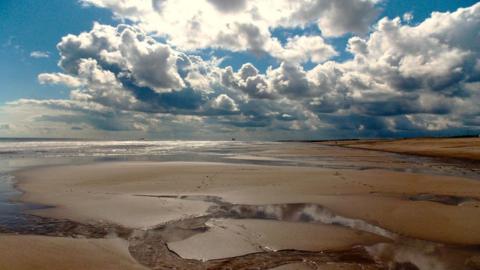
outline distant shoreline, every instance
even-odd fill
[[[476,138],[480,137],[480,135],[457,135],[455,136],[429,136],[409,137],[387,138],[355,138],[333,139],[323,139],[301,140],[278,140],[278,142],[304,142],[308,143],[317,142],[328,142],[335,141],[339,142],[350,141],[397,141],[401,140],[422,139],[447,139],[470,138]]]
[[[480,137],[480,135],[457,135],[453,136],[428,136],[410,137],[388,138],[348,138],[338,139],[332,138],[328,139],[288,140],[248,140],[236,139],[233,141],[254,141],[277,142],[295,142],[306,143],[329,142],[335,141],[339,142],[352,141],[397,141],[401,140],[422,139],[446,139],[469,138],[476,138]],[[176,139],[172,138],[168,139],[159,139],[137,138],[112,139],[106,138],[63,138],[41,137],[0,137],[0,142],[5,141],[75,141],[232,141],[232,138],[226,138],[223,140],[215,140],[193,139]]]
[[[437,158],[462,160],[460,161],[476,162],[480,161],[480,137],[443,137],[439,138],[425,137],[423,138],[415,138],[388,140],[361,140],[331,141],[315,142],[323,144],[349,148],[387,152],[392,153],[413,155]]]

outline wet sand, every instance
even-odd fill
[[[148,269],[135,261],[131,256],[128,251],[126,242],[118,239],[78,239],[58,237],[30,236],[0,235],[0,269],[31,270],[38,269],[61,270],[67,269],[72,270],[98,269],[113,270],[121,269],[132,270],[137,270]]]
[[[222,164],[169,162],[163,163],[130,162],[126,163],[106,163],[90,165],[37,168],[16,173],[19,188],[26,192],[21,199],[25,201],[45,204],[56,207],[32,211],[34,214],[56,218],[65,218],[84,223],[100,220],[134,228],[148,228],[168,221],[206,214],[211,202],[184,200],[172,198],[158,198],[153,196],[204,195],[218,196],[231,203],[259,205],[272,204],[312,203],[319,204],[343,216],[365,220],[397,233],[421,239],[457,244],[480,244],[480,210],[478,201],[463,205],[455,206],[429,201],[409,200],[408,195],[428,193],[480,199],[480,182],[464,178],[395,172],[379,170],[356,171],[350,170],[334,170],[306,167],[286,167]]]
[[[296,263],[294,264],[290,264],[277,267],[272,269],[273,270],[360,270],[358,269],[365,270],[369,270],[374,269],[376,268],[371,268],[367,266],[362,268],[359,268],[359,266],[355,264],[337,263],[333,263],[321,265],[313,265],[306,263]]]
[[[356,231],[332,225],[302,223],[292,222],[282,222],[270,220],[248,219],[237,220],[231,219],[213,219],[208,222],[209,231],[195,235],[185,240],[170,242],[167,247],[184,258],[202,260],[209,260],[240,256],[251,253],[270,251],[289,250],[287,249],[310,251],[341,250],[346,250],[357,245],[369,245],[381,242],[388,242],[388,239],[373,234]]]
[[[126,241],[129,252],[138,263],[153,269],[228,269],[246,269],[258,265],[263,269],[386,269],[389,264],[408,265],[413,261],[418,265],[426,263],[439,267],[431,269],[467,269],[479,254],[476,248],[480,243],[480,182],[470,177],[440,175],[441,169],[434,174],[410,172],[409,167],[428,166],[403,161],[379,152],[360,150],[335,151],[342,148],[326,146],[316,148],[301,144],[259,152],[252,156],[257,160],[266,160],[270,157],[295,160],[306,156],[329,157],[338,164],[346,163],[346,167],[334,166],[323,168],[315,165],[320,161],[313,159],[300,166],[284,166],[190,162],[109,162],[72,166],[52,166],[26,169],[15,173],[18,188],[25,192],[18,200],[52,206],[28,212],[33,215],[54,219],[64,219],[93,226],[117,225],[131,232],[120,234],[115,231],[109,232],[110,241]],[[45,253],[61,240],[65,251],[77,246],[79,239],[37,236],[45,246]],[[22,245],[28,245],[31,236],[10,236],[0,236],[0,243],[11,241],[17,242],[10,251],[15,256],[22,256]],[[67,253],[69,260],[80,260],[99,265],[92,268],[110,269],[102,266],[102,255],[98,261],[86,259],[83,252]],[[118,247],[102,243],[101,249],[113,256],[118,256]],[[85,250],[95,251],[91,241],[107,241],[102,239],[84,239]],[[363,164],[373,164],[376,160],[383,161],[375,168],[364,168]],[[359,158],[359,169],[348,169]],[[13,263],[0,255],[0,263]],[[241,155],[233,159],[248,159],[251,155]],[[41,254],[40,248],[31,247]],[[139,265],[128,265],[122,269]],[[83,237],[90,238],[87,232]]]

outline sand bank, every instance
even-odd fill
[[[370,140],[348,141],[335,141],[323,143],[324,144],[328,144],[339,145],[353,148],[384,151],[399,153],[421,155],[434,157],[453,158],[467,159],[476,161],[480,160],[480,138],[415,138],[413,139],[391,140]]]

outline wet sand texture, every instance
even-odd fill
[[[340,227],[331,225],[285,222],[280,222],[269,220],[241,219],[243,220],[221,219],[215,219],[208,222],[210,228],[206,233],[196,235],[181,241],[168,243],[169,248],[184,258],[203,260],[209,260],[240,256],[251,253],[257,252],[286,250],[291,249],[309,251],[340,250],[347,250],[356,245],[369,245],[389,240],[369,233],[363,233]]]
[[[480,244],[480,209],[477,202],[456,206],[428,201],[410,201],[407,196],[421,193],[476,197],[480,194],[480,182],[457,177],[447,177],[375,170],[361,171],[341,171],[301,167],[286,167],[193,163],[106,163],[93,165],[53,167],[28,170],[18,173],[19,187],[27,192],[22,199],[57,207],[34,212],[38,214],[53,217],[63,217],[82,222],[100,219],[128,227],[144,227],[153,226],[166,220],[165,216],[172,219],[204,214],[213,203],[165,198],[147,197],[138,195],[181,195],[196,194],[220,196],[228,202],[258,205],[265,204],[310,203],[319,204],[339,215],[364,220],[393,232],[415,238],[455,244]]]
[[[126,242],[118,239],[79,239],[55,237],[31,236],[0,235],[0,269],[5,270],[9,269],[22,270],[80,270],[91,269],[114,270],[122,269],[129,270],[138,270],[147,269],[135,261],[128,252]]]

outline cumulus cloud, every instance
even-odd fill
[[[221,110],[224,111],[229,112],[233,112],[238,111],[238,107],[234,100],[228,96],[224,94],[219,95],[219,96],[212,100],[211,105],[213,109]]]
[[[379,0],[294,0],[277,0],[273,1],[255,0],[248,1],[242,0],[223,1],[215,0],[200,0],[192,2],[188,0],[166,1],[154,1],[149,6],[148,1],[139,2],[132,0],[117,1],[103,0],[82,0],[82,4],[111,9],[116,17],[133,21],[137,26],[160,37],[165,37],[169,43],[179,49],[191,51],[208,48],[217,48],[234,51],[250,51],[257,54],[266,53],[284,60],[306,61],[309,55],[316,64],[335,54],[333,49],[323,41],[322,37],[298,37],[290,41],[285,49],[276,37],[272,37],[272,30],[282,28],[287,30],[314,25],[326,36],[339,36],[349,33],[366,33],[371,25],[377,17],[379,9],[378,4]],[[296,49],[302,50],[305,54],[293,51]],[[182,19],[177,19],[180,10]]]
[[[76,77],[68,75],[61,73],[42,73],[38,75],[38,80],[40,84],[61,84],[73,88],[78,87],[83,84],[82,83],[80,79]]]
[[[123,25],[116,27],[117,28],[96,23],[91,31],[82,33],[78,36],[72,35],[66,35],[57,46],[60,52],[61,59],[59,64],[67,73],[77,74],[79,66],[80,60],[89,58],[94,59],[99,62],[101,66],[109,70],[115,71],[128,70],[128,73],[136,78],[137,83],[141,86],[147,86],[158,92],[167,91],[184,87],[184,83],[177,70],[176,63],[178,57],[176,52],[167,45],[158,43],[138,29],[129,26]]]
[[[330,45],[325,43],[324,39],[319,36],[296,36],[289,39],[284,47],[280,47],[276,49],[272,49],[271,54],[275,57],[283,61],[291,63],[303,63],[309,61],[309,60],[314,63],[321,63],[329,59],[337,54],[336,50]]]
[[[252,66],[245,66],[236,73],[229,70],[225,70],[226,85],[234,81],[239,89],[248,93],[256,93],[260,87],[252,87],[253,91],[238,87],[243,78],[261,78],[254,86],[262,86],[280,98],[287,98],[302,104],[299,109],[315,113],[318,118],[337,130],[350,130],[371,136],[390,136],[398,134],[445,131],[459,129],[473,123],[467,120],[480,113],[474,103],[479,101],[479,71],[477,67],[480,51],[478,46],[471,46],[480,40],[479,31],[472,30],[480,26],[480,3],[468,8],[463,8],[451,13],[433,13],[431,17],[416,26],[402,24],[399,18],[380,20],[370,35],[364,38],[353,36],[348,43],[348,49],[355,56],[352,60],[340,63],[331,61],[320,64],[310,70],[305,71],[301,65],[284,62],[277,68],[271,68],[264,74],[259,74]]]
[[[234,89],[239,90],[243,93],[252,98],[256,98],[263,99],[263,98],[270,99],[274,98],[276,94],[275,90],[271,88],[267,79],[265,75],[259,73],[258,69],[250,63],[246,63],[235,73],[231,67],[225,68],[222,72],[222,83],[225,87]]]
[[[282,47],[277,40],[271,38],[269,32],[252,23],[241,23],[235,22],[226,29],[220,31],[213,41],[211,45],[207,45],[208,47],[219,48],[223,48],[234,51],[241,51],[248,50],[258,55],[269,52],[272,47]]]
[[[215,6],[219,11],[224,12],[236,12],[240,11],[246,7],[247,1],[245,0],[232,0],[228,1],[220,0],[206,0]]]
[[[306,76],[307,74],[300,65],[293,65],[286,63],[282,63],[279,68],[275,69],[270,69],[266,72],[271,82],[272,88],[277,90],[280,93],[293,99],[308,96],[311,89],[310,88],[309,82]]]
[[[106,26],[96,23],[90,31],[63,37],[58,45],[61,73],[43,73],[38,76],[39,83],[63,84],[71,89],[69,99],[45,100],[25,99],[10,103],[9,108],[40,107],[49,112],[34,119],[85,127],[81,132],[96,129],[128,131],[137,132],[156,131],[181,126],[183,131],[206,130],[222,132],[262,130],[265,134],[286,131],[292,136],[297,133],[302,137],[319,135],[341,137],[372,136],[398,136],[446,133],[480,129],[480,47],[476,45],[480,39],[480,4],[452,12],[434,13],[424,21],[413,25],[399,18],[384,18],[371,25],[377,15],[378,1],[357,0],[349,5],[350,1],[233,1],[229,2],[209,1],[157,1],[136,5],[130,1],[84,0],[89,4],[112,9],[116,15],[133,21],[135,25]],[[270,54],[280,62],[262,72],[253,63],[245,63],[238,68],[224,67],[218,58],[205,59],[195,55],[195,49],[220,48],[236,51],[247,49],[256,54]],[[346,49],[353,55],[351,59],[341,62],[328,60],[339,53],[320,36],[308,35],[293,36],[281,42],[270,34],[274,27],[302,27],[311,23],[317,24],[323,35],[335,36],[347,33],[363,33],[350,36]],[[174,8],[186,8],[185,20],[173,20]],[[333,21],[344,16],[348,18],[335,25]],[[153,31],[157,38],[151,36],[145,31]],[[164,37],[165,42],[159,41],[158,36]]]
[[[148,86],[160,92],[163,90],[179,89],[185,86],[177,71],[176,64],[177,57],[174,52],[169,46],[146,40],[139,40],[136,33],[128,29],[121,34],[121,43],[119,47],[121,53],[126,62],[127,67],[131,72],[133,76],[137,78],[139,84],[143,86]]]
[[[367,32],[369,27],[378,15],[378,10],[375,5],[380,1],[370,0],[316,0],[312,1],[296,1],[299,8],[291,14],[291,18],[295,21],[307,24],[313,21],[317,23],[319,28],[325,36],[340,36],[348,32],[359,33],[363,33]]]
[[[479,32],[472,29],[480,27],[480,4],[467,8],[463,8],[451,13],[433,13],[431,17],[416,26],[403,25],[398,18],[380,20],[372,33],[366,38],[352,37],[349,41],[349,50],[354,56],[353,60],[342,63],[329,62],[319,65],[307,73],[316,89],[324,93],[321,97],[317,97],[308,105],[328,107],[325,97],[332,96],[337,97],[331,100],[338,112],[344,114],[348,111],[364,118],[356,117],[357,126],[369,127],[365,123],[377,123],[373,128],[395,131],[407,121],[418,130],[435,130],[453,128],[458,128],[458,123],[464,121],[459,115],[463,114],[466,106],[474,110],[469,104],[478,97],[478,87],[468,87],[472,81],[479,81],[479,72],[474,68],[480,52],[478,47],[472,47],[472,42],[480,40]],[[373,117],[382,117],[380,122]],[[324,88],[331,89],[325,92]]]
[[[96,23],[91,31],[82,33],[78,35],[66,35],[57,46],[61,56],[59,65],[66,73],[40,74],[38,79],[42,83],[62,83],[74,88],[79,88],[72,92],[72,100],[86,100],[110,106],[115,103],[118,108],[133,110],[161,111],[165,112],[174,107],[187,107],[191,109],[196,103],[201,102],[204,94],[200,93],[210,91],[209,84],[214,81],[205,79],[206,70],[214,68],[214,64],[200,59],[194,56],[188,56],[173,49],[168,45],[156,41],[137,28],[125,25],[114,27]]]

